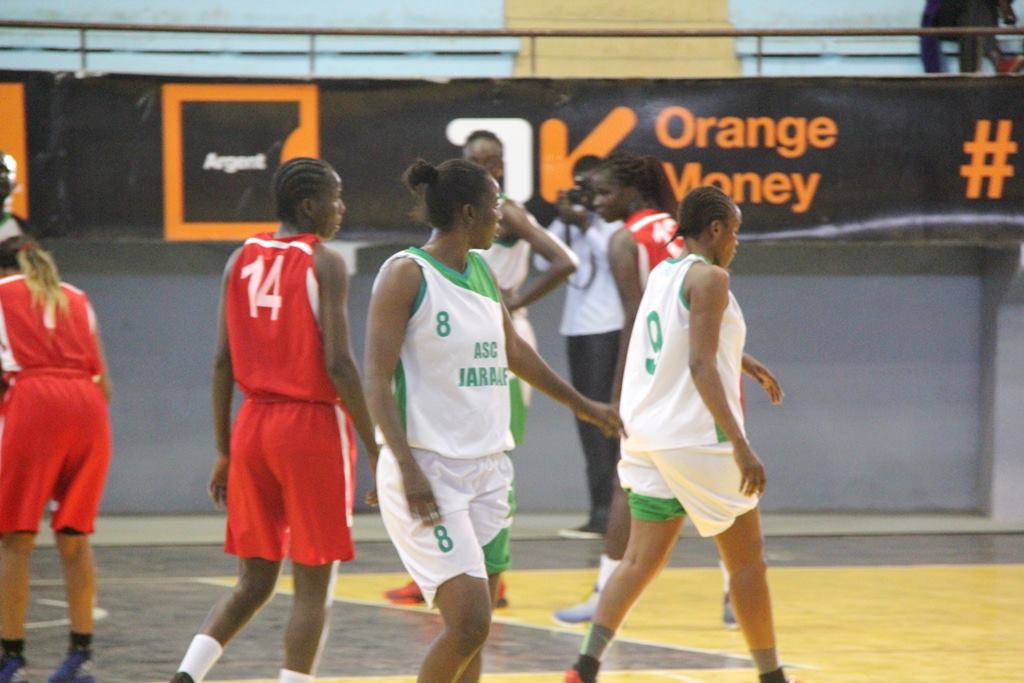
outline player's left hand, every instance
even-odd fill
[[[773,405],[781,405],[784,397],[784,393],[777,379],[770,370],[754,358],[744,353],[743,360],[743,371],[754,379],[764,389]]]
[[[366,504],[372,506],[379,506],[379,501],[378,494],[375,486],[367,491],[364,499]]]
[[[217,508],[221,510],[226,509],[227,495],[227,486],[229,462],[229,457],[222,454],[215,460],[208,485],[208,492],[211,499]]]

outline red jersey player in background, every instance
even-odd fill
[[[643,156],[624,151],[616,151],[603,160],[589,174],[594,209],[606,222],[623,221],[624,229],[614,234],[609,242],[608,257],[622,303],[624,319],[611,402],[617,406],[621,391],[626,352],[648,275],[653,268],[666,259],[682,257],[686,252],[684,241],[678,234],[678,224],[674,217],[678,210],[678,203],[660,159],[651,155]],[[612,488],[610,511],[598,576],[592,594],[581,603],[555,612],[556,621],[570,623],[590,621],[596,609],[600,592],[624,556],[630,533],[630,514],[626,495],[615,478],[609,484]],[[782,399],[782,391],[775,377],[764,365],[748,354],[743,355],[743,372],[759,383],[776,406]],[[723,625],[731,629],[737,627],[729,596],[729,576],[724,564],[719,562],[723,577]]]
[[[336,562],[354,559],[350,529],[355,485],[355,444],[352,421],[369,451],[371,470],[375,469],[377,449],[360,379],[350,348],[346,308],[348,280],[343,259],[320,242],[337,234],[344,211],[340,178],[328,162],[300,157],[281,165],[272,179],[280,230],[250,238],[230,257],[225,271],[212,394],[217,454],[208,489],[215,503],[228,506],[226,551],[240,557],[240,579],[234,590],[215,605],[187,651],[173,683],[201,683],[231,639],[272,596],[284,556],[292,559],[295,593],[284,640],[285,659],[279,683],[309,682],[326,634],[326,619]],[[229,430],[233,384],[237,382],[245,397],[233,427]]]
[[[53,258],[28,237],[14,236],[0,243],[0,359],[6,391],[3,397],[0,451],[0,604],[3,656],[0,662],[0,682],[26,681],[24,647],[30,560],[39,523],[48,502],[53,499],[58,506],[50,518],[65,575],[71,631],[71,647],[65,660],[48,680],[53,683],[95,683],[91,671],[95,567],[88,535],[92,533],[110,458],[111,436],[108,408],[110,389],[95,316],[85,293],[61,281]]]

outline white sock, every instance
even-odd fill
[[[222,655],[224,649],[217,640],[205,634],[197,634],[193,639],[177,671],[186,673],[197,683],[202,683],[210,670]]]
[[[730,589],[730,576],[728,571],[723,561],[719,559],[719,566],[721,570],[723,578],[723,593],[729,593]]]
[[[621,560],[613,560],[607,554],[602,554],[600,560],[598,577],[595,589],[599,593],[603,589],[611,575],[621,562]]]
[[[279,683],[313,683],[314,679],[314,676],[310,674],[304,674],[284,669],[281,669],[279,675]]]

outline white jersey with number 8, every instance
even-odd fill
[[[382,267],[381,272],[395,259],[408,258],[419,266],[423,279],[407,328],[394,381],[394,391],[410,447],[428,450],[450,458],[478,458],[510,450],[514,446],[510,431],[509,372],[506,354],[503,312],[499,291],[483,258],[475,252],[468,253],[466,272],[460,273],[442,264],[422,249],[411,248],[392,256]]]
[[[688,271],[697,261],[707,262],[703,257],[692,254],[682,258],[663,261],[650,274],[631,334],[627,356],[620,408],[628,438],[623,440],[623,449],[632,452],[646,452],[717,444],[727,440],[698,393],[689,370],[690,335],[690,313],[683,286]],[[744,425],[741,398],[742,359],[746,334],[746,325],[738,303],[730,290],[728,304],[722,319],[716,361],[729,406],[741,429]]]

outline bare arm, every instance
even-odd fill
[[[764,390],[768,395],[770,400],[773,405],[781,405],[784,397],[784,393],[777,379],[771,371],[758,360],[749,354],[744,353],[742,363],[742,371],[756,381]]]
[[[611,396],[612,405],[618,405],[621,394],[625,363],[630,337],[642,296],[638,258],[638,247],[631,233],[625,229],[620,229],[614,233],[609,242],[608,258],[622,305],[624,317],[621,333]]]
[[[218,309],[218,336],[214,359],[212,386],[212,409],[217,455],[208,485],[208,492],[215,505],[222,508],[226,503],[229,456],[231,407],[234,383],[233,369],[226,324],[226,292],[228,280],[240,252],[236,250],[231,256],[226,264],[222,280],[221,297]]]
[[[534,349],[515,332],[508,310],[503,308],[506,349],[510,370],[518,377],[540,390],[554,400],[566,406],[581,420],[597,425],[608,437],[618,437],[623,431],[621,419],[613,406],[593,401],[585,397],[553,371]]]
[[[422,277],[419,267],[409,259],[399,259],[382,272],[372,295],[368,314],[365,367],[367,376],[366,394],[369,411],[382,433],[401,470],[406,497],[411,512],[429,526],[437,523],[441,518],[429,482],[411,453],[402,420],[399,414],[392,388],[392,381],[400,359],[401,349]]]
[[[550,234],[532,222],[524,209],[515,203],[507,202],[502,207],[502,224],[516,236],[527,241],[535,252],[545,259],[550,265],[544,273],[533,280],[524,291],[512,296],[506,303],[510,311],[527,306],[544,296],[565,282],[577,269],[577,261],[574,255]]]
[[[716,360],[722,319],[729,299],[729,275],[723,268],[696,263],[687,275],[684,284],[686,297],[690,304],[690,344],[689,369],[696,388],[715,421],[733,445],[734,457],[741,472],[740,491],[745,495],[757,495],[764,491],[765,477],[763,465],[748,443],[728,403]]]
[[[314,255],[314,266],[319,287],[319,320],[327,373],[353,421],[355,427],[367,451],[371,473],[375,473],[378,453],[373,426],[367,406],[362,384],[351,348],[347,312],[348,274],[342,256],[321,245],[316,248]]]

